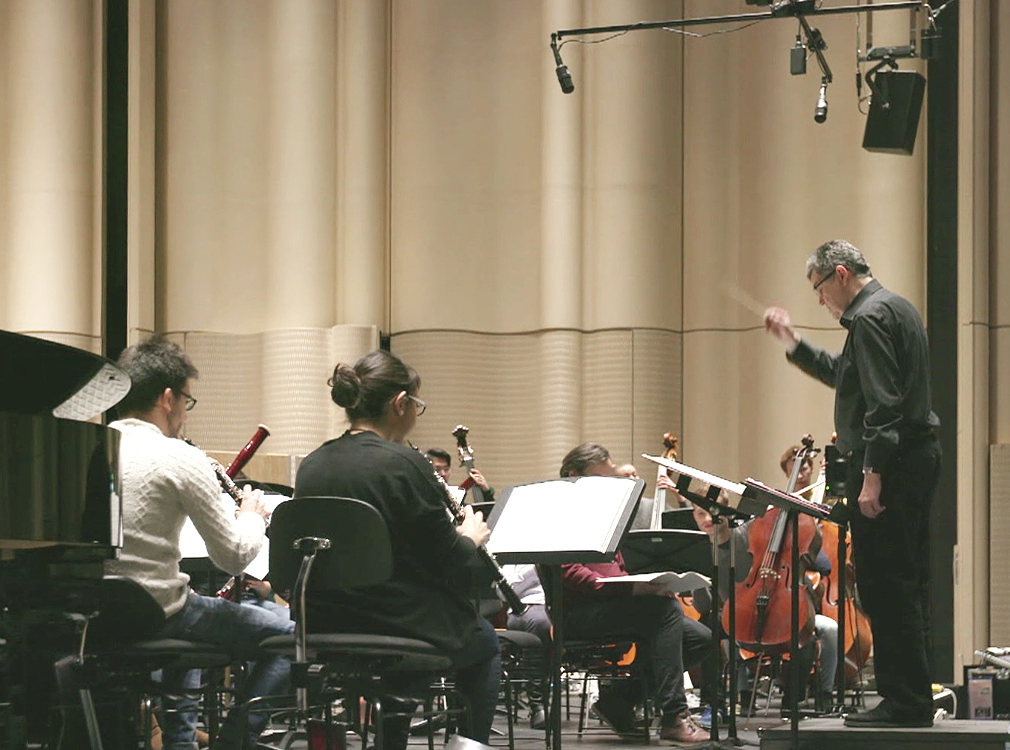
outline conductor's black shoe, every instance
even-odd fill
[[[543,706],[538,704],[534,704],[531,709],[530,716],[530,725],[533,730],[542,730],[546,728],[546,723],[545,712]]]
[[[854,728],[863,727],[871,728],[886,727],[902,727],[906,728],[923,727],[931,727],[933,723],[933,714],[928,709],[924,711],[902,710],[895,708],[885,700],[872,710],[856,713],[851,713],[846,716],[844,722],[845,726]]]
[[[620,698],[604,694],[593,704],[593,709],[599,719],[614,732],[623,739],[641,738],[641,734],[636,725],[634,707],[627,702]]]

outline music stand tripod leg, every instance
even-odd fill
[[[735,586],[736,580],[736,548],[731,532],[729,544],[730,561],[728,570],[730,583],[726,605],[729,609],[728,622],[728,637],[729,657],[728,661],[729,681],[727,729],[727,743],[733,747],[757,744],[738,737],[737,731],[735,706],[738,698],[737,649],[735,640],[736,620]],[[731,530],[742,523],[741,518],[733,514],[722,514]],[[713,620],[714,629],[720,627],[720,619],[716,616]],[[713,612],[719,611],[715,603],[718,596],[717,592],[713,597]],[[713,724],[716,720],[716,710],[713,704]],[[714,569],[714,580],[718,582],[718,572]],[[717,697],[712,700],[721,706],[722,702]],[[719,676],[717,662],[717,677]],[[717,736],[714,741],[719,742]],[[712,550],[716,550],[715,544]]]
[[[838,547],[837,551],[838,569],[836,576],[838,584],[837,609],[838,615],[838,655],[836,671],[836,698],[835,705],[840,709],[845,706],[846,654],[845,642],[846,624],[846,612],[845,608],[847,593],[846,569],[847,549],[846,539],[848,523],[845,519],[838,524]]]
[[[798,578],[793,581],[791,593],[790,640],[790,681],[791,685],[789,706],[790,712],[790,746],[795,749],[799,747],[799,715],[798,702],[801,683],[799,649],[799,594],[801,583]],[[791,561],[792,571],[799,571],[799,521],[797,512],[790,510],[788,516],[788,520],[792,525],[792,540]]]
[[[736,737],[735,720],[731,710],[729,728],[730,734],[724,744],[719,738],[719,709],[722,705],[721,694],[721,635],[720,628],[719,561],[718,544],[712,544],[713,581],[712,588],[712,603],[710,614],[713,656],[712,689],[710,699],[711,718],[710,737],[709,742],[696,746],[712,750],[754,744]],[[712,517],[714,524],[718,524],[720,517],[734,518],[736,513],[726,513],[722,505],[717,502],[721,490],[712,484],[705,496],[690,491],[690,478],[682,474],[677,484],[678,492],[684,497],[706,509]],[[731,539],[730,587],[727,606],[731,606],[730,619],[730,630],[735,632],[735,561],[733,553],[733,544]],[[732,701],[735,701],[735,674],[731,674]],[[729,636],[731,657],[735,646],[735,642],[732,632]]]

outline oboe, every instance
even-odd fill
[[[477,548],[478,556],[488,569],[495,583],[513,614],[520,615],[526,611],[528,605],[524,604],[506,579],[499,565],[493,556],[482,542]],[[432,468],[432,472],[442,488],[446,508],[455,525],[460,525],[465,517],[465,510],[452,494],[451,489],[444,479]],[[416,450],[421,451],[415,446],[411,446]]]

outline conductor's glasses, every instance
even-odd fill
[[[834,276],[836,272],[836,268],[832,268],[830,272],[813,285],[813,290],[816,294],[820,294],[819,290],[822,285],[827,281]]]

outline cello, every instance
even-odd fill
[[[859,672],[868,660],[872,644],[872,636],[869,619],[856,602],[854,585],[855,571],[851,558],[851,540],[849,532],[846,528],[845,541],[845,558],[844,627],[844,643],[839,645],[845,667],[845,685],[853,685]],[[821,523],[822,547],[831,565],[831,572],[822,583],[823,595],[821,601],[821,613],[839,622],[839,602],[841,598],[839,590],[839,527],[833,523]],[[819,502],[824,495],[826,487],[826,464],[822,462],[818,480],[812,487],[818,496],[810,498]]]
[[[747,577],[735,585],[736,607],[735,640],[747,650],[766,655],[778,655],[789,651],[791,636],[791,602],[793,585],[802,585],[804,572],[792,570],[792,534],[789,526],[790,514],[778,508],[770,508],[764,515],[751,521],[748,530],[748,551],[753,562]],[[801,568],[804,558],[812,558],[820,549],[820,537],[815,522],[810,516],[797,515]],[[798,613],[800,626],[799,643],[801,648],[814,633],[814,608],[809,596],[800,596]],[[813,438],[807,434],[802,441],[803,445],[794,462],[787,488],[790,493],[794,488],[801,464],[813,451]],[[730,632],[728,607],[723,610],[721,621],[724,632]]]

